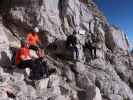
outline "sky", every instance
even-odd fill
[[[103,13],[106,17],[110,24],[118,26],[119,28],[127,34],[128,38],[132,45],[133,48],[133,0],[94,0],[96,3],[98,7]]]

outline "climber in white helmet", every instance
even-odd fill
[[[35,27],[34,30],[34,32],[38,33],[39,31],[38,27]]]
[[[31,46],[29,48],[34,50],[37,51],[38,49],[38,43],[40,42],[39,37],[37,33],[39,32],[39,29],[36,27],[35,26],[34,31],[28,33],[26,38],[26,42]]]
[[[38,35],[39,31],[39,29],[40,28],[36,27],[32,30],[34,31],[29,32],[27,35],[26,39],[26,43],[30,44],[29,45],[29,47],[31,55],[33,55],[33,59],[34,58],[44,57],[44,53],[43,48],[42,50],[40,45],[41,43]]]

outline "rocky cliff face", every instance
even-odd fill
[[[95,3],[91,0],[1,0],[0,3],[0,14],[1,12],[0,21],[0,59],[0,100],[5,100],[9,99],[6,94],[6,90],[11,91],[17,96],[17,100],[133,100],[133,81],[132,77],[133,71],[132,72],[133,64],[133,57],[128,53],[129,45],[128,41],[124,33],[117,28],[113,26],[109,25],[106,19],[98,9]],[[47,78],[36,81],[35,82],[34,86],[27,84],[24,80],[24,73],[17,69],[11,69],[10,60],[12,54],[9,48],[10,43],[18,41],[17,37],[25,36],[27,32],[34,28],[35,26],[39,27],[42,32],[39,33],[40,37],[43,42],[45,35],[43,31],[49,31],[48,38],[49,42],[51,43],[55,42],[58,46],[57,50],[51,50],[49,54],[46,59],[49,67],[57,69],[57,73],[51,75]],[[60,54],[63,56],[67,56],[63,41],[65,41],[67,36],[73,32],[74,29],[78,32],[77,36],[80,43],[79,47],[80,55],[80,61],[76,62],[65,60],[65,58],[59,57],[55,54]],[[83,50],[83,46],[90,35],[96,36],[97,41],[96,45],[97,49],[97,58],[92,60],[91,61],[89,54],[91,53],[87,50]],[[57,38],[57,41],[54,40]]]

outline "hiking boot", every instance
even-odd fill
[[[25,76],[24,81],[29,82],[31,81],[30,76],[30,69],[28,68],[25,69],[24,78]]]
[[[30,76],[30,71],[31,73],[30,68],[26,68],[25,71],[26,76],[30,77],[28,76]]]

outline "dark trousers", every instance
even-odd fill
[[[20,64],[17,65],[17,67],[21,69],[30,68],[31,70],[31,74],[30,78],[33,79],[41,79],[39,78],[43,77],[43,75],[49,76],[48,75],[48,68],[45,62],[42,62],[41,59],[38,59],[34,61],[31,60],[21,61]]]
[[[76,46],[72,46],[74,47],[71,47],[73,54],[73,58],[76,60],[78,60],[79,54],[78,48]],[[75,59],[75,55],[76,53],[76,57]]]
[[[35,68],[39,70],[37,71],[40,72],[42,76],[44,74],[48,75],[48,67],[46,63],[47,62],[42,61],[42,58],[40,58],[36,60],[35,63],[35,64],[37,68]]]
[[[47,78],[48,74],[48,68],[45,62],[44,61],[43,63],[41,59],[36,59],[38,60],[35,60],[33,68],[32,66],[31,79],[39,79],[43,77],[45,75]]]
[[[77,49],[76,45],[70,46],[66,43],[66,49],[72,51],[73,58],[74,60],[78,60],[79,54],[78,47]],[[75,56],[76,53],[76,58]]]
[[[86,42],[85,47],[85,48],[89,49],[91,58],[93,59],[96,58],[96,47],[92,46],[93,45],[89,43],[88,45]]]
[[[90,54],[93,59],[96,58],[96,47],[90,46],[88,48],[90,52]]]
[[[27,67],[31,69],[32,69],[32,68],[34,65],[32,60],[24,60],[26,61],[21,61],[20,64],[17,65],[18,68],[23,69],[27,68]]]

